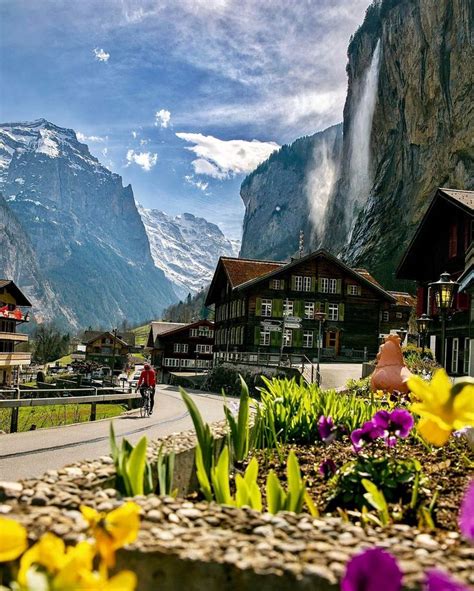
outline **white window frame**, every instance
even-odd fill
[[[385,322],[389,322],[389,311],[386,310],[382,312],[382,321]]]
[[[292,345],[292,341],[293,331],[290,329],[285,329],[283,333],[283,346],[286,347],[291,347]]]
[[[305,330],[303,333],[303,348],[313,348],[314,344],[314,331],[312,330]]]
[[[329,278],[323,277],[320,278],[321,284],[321,292],[324,293],[329,293]]]
[[[270,344],[270,331],[266,330],[261,330],[260,333],[260,346],[269,346]]]
[[[279,279],[273,279],[271,283],[271,289],[278,290],[282,289],[281,288],[281,280]]]
[[[312,282],[312,278],[309,276],[305,276],[303,279],[303,291],[308,292],[312,291],[311,290]]]
[[[209,354],[213,353],[212,352],[212,345],[204,344],[197,344],[196,347],[196,353]]]
[[[465,337],[464,342],[464,355],[463,370],[463,374],[468,375],[469,373],[470,350],[470,339],[469,337]]]
[[[396,318],[398,319],[402,319],[403,317],[403,316],[402,312],[396,312]]]
[[[337,279],[331,278],[329,280],[329,289],[328,293],[332,294],[336,294],[337,292]]]
[[[314,319],[315,309],[315,302],[305,301],[304,308],[304,318],[307,319]]]
[[[303,289],[303,276],[294,276],[294,281],[295,291],[302,291]]]
[[[285,300],[287,299],[283,300],[283,316],[292,316],[294,313],[294,301],[292,300]]]
[[[190,337],[193,338],[197,338],[199,335],[198,328],[192,328],[190,331]]]
[[[457,337],[453,337],[452,340],[451,363],[451,372],[455,374],[459,373],[458,372],[459,362],[459,338]]]
[[[272,315],[272,300],[270,299],[262,299],[261,302],[261,316],[264,317],[271,317]]]
[[[339,304],[329,303],[328,306],[328,320],[331,321],[338,321],[339,319]]]
[[[180,365],[180,359],[174,358],[165,358],[163,364],[168,367],[179,367]]]
[[[359,295],[359,286],[355,284],[350,284],[349,287],[349,295],[355,295],[355,296]]]

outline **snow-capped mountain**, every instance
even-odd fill
[[[34,252],[34,266],[53,290],[58,306],[45,318],[75,327],[94,325],[111,327],[123,320],[133,323],[159,316],[161,310],[177,299],[172,286],[161,270],[154,265],[145,228],[136,207],[131,185],[124,187],[120,176],[108,170],[89,151],[86,145],[78,141],[76,133],[42,119],[32,122],[0,124],[0,191],[19,224],[16,235],[23,230],[31,247],[23,249],[23,253]],[[0,277],[15,268],[16,275],[12,278],[21,287],[32,280],[21,271],[29,265],[10,264],[8,268],[0,268]],[[13,238],[7,237],[8,260],[22,256]],[[48,310],[48,303],[44,300],[44,310]]]
[[[219,256],[237,256],[240,242],[226,238],[218,226],[204,219],[188,213],[172,217],[161,211],[154,209],[146,209],[137,204],[149,239],[152,256],[156,266],[162,269],[168,279],[176,286],[175,290],[179,297],[183,297],[189,293],[196,293],[211,281]]]

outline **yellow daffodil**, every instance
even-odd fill
[[[0,517],[0,562],[5,562],[14,560],[20,556],[28,547],[27,536],[27,532],[23,525],[11,519]]]
[[[81,512],[88,523],[96,542],[98,551],[104,562],[107,567],[112,567],[115,563],[115,551],[120,548],[134,541],[137,537],[140,524],[139,516],[140,512],[140,507],[136,504],[132,502],[128,502],[120,507],[108,513],[103,512],[99,512],[89,507],[81,506]]]
[[[68,547],[61,568],[52,581],[52,589],[59,591],[73,591],[81,589],[88,589],[87,582],[92,575],[93,561],[95,553],[93,546],[88,542],[83,541],[74,546]]]
[[[418,376],[411,377],[407,383],[413,394],[417,397],[418,401],[411,405],[411,410],[422,417],[418,424],[417,429],[425,440],[434,445],[441,446],[446,443],[452,431],[474,425],[474,384],[457,385],[453,386],[446,372],[440,368],[434,375],[430,383],[426,382]]]
[[[82,578],[73,586],[69,585],[68,587],[56,588],[59,590],[67,589],[67,591],[135,591],[137,584],[137,577],[132,571],[122,571],[109,579],[101,576],[95,572],[85,572]]]
[[[47,533],[42,536],[40,540],[24,553],[20,562],[20,568],[18,576],[18,581],[21,586],[27,587],[27,574],[30,568],[34,565],[41,566],[51,574],[55,574],[63,567],[65,560],[65,545],[63,541],[52,533]]]

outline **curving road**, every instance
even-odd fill
[[[110,419],[93,422],[83,423],[68,426],[4,435],[0,435],[0,480],[14,481],[19,479],[39,476],[49,469],[57,469],[74,462],[89,459],[95,459],[100,456],[109,454],[109,429]],[[192,422],[177,388],[169,385],[159,385],[156,390],[154,415],[148,418],[140,418],[137,413],[126,414],[114,419],[114,427],[117,438],[126,437],[133,443],[144,435],[151,439],[192,428]],[[187,390],[196,403],[204,419],[210,423],[223,418],[223,399],[219,395]]]

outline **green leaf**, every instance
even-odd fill
[[[309,511],[312,516],[318,518],[319,516],[319,511],[309,493],[305,490],[304,495],[304,501]]]
[[[237,432],[238,448],[236,452],[237,456],[237,461],[242,461],[247,457],[249,448],[249,401],[250,399],[249,390],[246,383],[240,374],[239,376],[241,384],[241,392],[238,417]]]
[[[196,473],[200,487],[200,488],[207,501],[210,502],[213,500],[211,486],[206,470],[204,466],[201,447],[198,445],[195,450]]]
[[[132,451],[126,465],[126,472],[130,481],[130,485],[133,496],[144,494],[144,481],[146,462],[147,439],[144,435],[139,441]]]
[[[235,503],[237,507],[251,506],[250,489],[247,483],[244,479],[240,474],[236,474],[235,479],[236,488]]]
[[[114,464],[117,466],[119,458],[119,450],[116,441],[113,423],[113,421],[110,422],[109,435],[109,439],[111,451],[111,455],[114,461]]]
[[[384,525],[388,524],[390,520],[389,512],[387,503],[383,494],[377,487],[374,483],[366,479],[362,479],[361,482],[364,487],[368,492],[364,494],[364,498],[378,511],[380,519]]]
[[[216,500],[218,503],[232,505],[232,497],[230,492],[229,473],[229,451],[228,446],[225,446],[220,455],[216,466],[211,471],[211,476],[212,484]]]
[[[245,471],[244,478],[249,487],[254,481],[256,484],[257,480],[259,467],[258,465],[258,461],[254,456],[249,463]]]
[[[267,477],[266,488],[266,494],[267,498],[268,510],[270,513],[275,514],[283,509],[286,498],[286,495],[274,471],[271,469]]]

